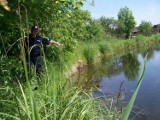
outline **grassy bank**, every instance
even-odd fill
[[[110,111],[110,109],[105,106],[105,105],[100,98],[95,98],[93,97],[91,92],[87,91],[86,91],[81,87],[76,86],[70,79],[66,79],[63,75],[63,69],[53,68],[53,64],[49,64],[47,68],[48,70],[48,75],[44,75],[43,82],[42,84],[38,86],[38,90],[33,90],[36,85],[36,80],[34,76],[29,82],[28,80],[24,83],[18,79],[16,80],[18,81],[12,81],[12,83],[5,83],[7,84],[1,86],[0,93],[0,102],[0,107],[2,108],[0,111],[0,118],[8,120],[12,119],[19,120],[26,120],[24,119],[33,120],[42,120],[40,119],[49,120],[57,120],[73,120],[77,119],[82,120],[98,119],[96,120],[102,119],[109,120],[113,118],[119,119],[118,112],[116,111]],[[111,106],[112,105],[112,101],[108,100],[107,104]]]
[[[158,34],[157,34],[149,37],[147,37],[140,35],[132,39],[122,40],[124,39],[108,38],[104,38],[103,40],[99,41],[95,41],[87,43],[83,42],[80,42],[77,46],[76,51],[75,49],[75,54],[73,56],[74,59],[71,59],[72,64],[76,62],[77,60],[81,60],[87,63],[87,58],[89,55],[89,53],[84,55],[83,53],[85,49],[93,49],[94,54],[92,55],[94,60],[92,61],[96,62],[97,61],[99,57],[104,55],[107,56],[115,54],[118,54],[125,51],[133,51],[146,46],[151,46],[160,43],[160,35]]]

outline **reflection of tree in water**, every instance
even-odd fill
[[[148,52],[147,59],[148,60],[152,59],[154,55],[154,51],[160,51],[160,46],[158,43],[157,45],[149,47],[150,48],[146,47],[142,47],[138,48],[137,53],[140,53],[143,57],[144,59],[145,57]]]
[[[141,53],[144,59],[146,55],[148,52],[147,59],[148,60],[149,60],[153,58],[155,50],[156,51],[160,51],[160,47],[158,46],[155,47],[154,45],[153,47],[146,49],[142,52]]]
[[[124,72],[124,75],[130,80],[135,80],[138,74],[140,64],[138,60],[137,61],[137,56],[134,54],[129,53],[129,54],[121,56],[120,58],[115,58],[115,56],[113,56],[109,58],[104,58],[98,63],[93,66],[88,67],[88,68],[85,72],[85,73],[81,78],[80,82],[78,83],[80,84],[86,88],[86,89],[90,89],[92,87],[99,87],[99,83],[106,77],[110,80],[113,80],[111,79],[113,76],[117,76]]]
[[[119,59],[115,59],[115,57],[112,57],[108,58],[102,58],[101,62],[96,64],[95,68],[94,66],[95,69],[89,69],[92,71],[94,70],[95,71],[94,78],[95,79],[101,80],[106,76],[110,79],[111,77],[119,75],[122,71],[122,68],[119,64]]]
[[[146,49],[141,52],[141,54],[143,57],[144,59],[146,55],[148,52],[147,59],[148,60],[149,60],[153,58],[154,53],[154,49],[152,48],[148,48],[150,49]]]
[[[107,58],[103,58],[102,57],[101,62],[98,63],[93,66],[88,67],[87,71],[85,73],[85,79],[86,77],[88,82],[89,82],[93,81],[92,82],[94,81],[94,83],[98,83],[106,76],[108,76],[106,77],[110,79],[114,76],[116,76],[120,74],[123,70],[123,69],[119,60],[120,59],[116,59],[113,55],[113,57]]]
[[[135,80],[138,74],[139,69],[140,65],[140,62],[138,60],[136,55],[134,54],[128,53],[130,54],[125,55],[120,58],[122,63],[124,74],[127,78],[129,80]]]
[[[123,70],[122,66],[119,64],[121,64],[119,60],[120,59],[115,59],[115,57],[113,56],[109,58],[103,58],[102,57],[101,62],[100,62],[92,66],[89,66],[81,78],[80,83],[80,84],[85,86],[85,88],[89,88],[94,86],[99,87],[99,84],[104,77],[107,76],[108,79],[109,77],[109,79],[120,74]]]
[[[100,67],[99,71],[102,75],[102,76],[106,75],[109,79],[110,78],[114,76],[116,76],[122,73],[123,71],[124,73],[124,75],[130,80],[135,80],[138,74],[139,69],[140,65],[140,62],[138,60],[136,55],[134,54],[129,53],[126,55],[124,55],[119,58],[117,58],[113,57],[113,59],[111,58],[107,60],[106,59],[106,64],[102,64]]]

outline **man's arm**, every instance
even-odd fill
[[[62,46],[63,45],[53,40],[45,39],[47,38],[42,38],[42,44],[47,44],[45,45],[54,44],[58,46]]]
[[[50,44],[56,44],[57,46],[61,46],[63,45],[53,40],[50,40]]]

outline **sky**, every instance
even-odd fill
[[[94,6],[92,6],[89,4],[93,1],[91,0],[87,0],[87,1],[83,7],[81,8],[84,10],[89,10],[91,14],[92,17],[97,19],[98,18],[102,17],[100,16],[111,17],[115,17],[113,18],[117,19],[118,11],[119,13],[120,8],[124,8],[126,6],[131,10],[137,24],[136,26],[138,26],[143,20],[149,22],[150,22],[154,25],[156,24],[160,24],[160,0],[94,0]]]

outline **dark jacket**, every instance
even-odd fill
[[[42,44],[49,45],[50,44],[50,40],[42,37],[38,35],[37,35],[34,39],[30,33],[29,38],[29,39],[26,38],[25,42],[25,46],[26,58],[28,58],[28,54],[30,50],[30,58],[35,58],[40,56],[41,54],[41,50]]]

